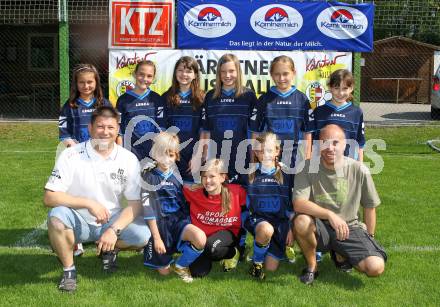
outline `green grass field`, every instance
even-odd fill
[[[396,306],[431,306],[440,305],[440,292],[438,288],[440,281],[440,154],[434,152],[425,145],[426,140],[440,138],[440,126],[396,128],[367,128],[367,139],[380,138],[386,140],[387,150],[378,152],[384,160],[384,171],[373,177],[383,203],[378,209],[377,239],[387,250],[389,258],[384,275],[379,278],[372,279],[355,272],[347,274],[336,271],[327,254],[320,266],[321,274],[312,287],[307,287],[300,283],[297,277],[304,266],[304,259],[299,255],[295,264],[283,263],[278,271],[268,275],[265,282],[256,282],[247,275],[248,263],[241,263],[235,272],[222,273],[218,264],[208,277],[186,285],[173,275],[163,278],[142,266],[142,255],[132,252],[119,253],[120,270],[112,276],[102,274],[100,261],[96,258],[92,246],[88,247],[84,256],[76,260],[79,277],[78,290],[73,294],[60,293],[56,286],[61,275],[61,268],[56,258],[49,249],[46,231],[37,228],[43,224],[48,210],[42,204],[43,187],[53,167],[55,150],[57,143],[57,125],[53,123],[26,123],[16,124],[0,123],[0,184],[1,189],[0,212],[0,306],[69,305],[100,305],[105,306],[138,305],[174,306],[178,305],[197,306],[249,306],[254,305],[277,306],[281,305]]]

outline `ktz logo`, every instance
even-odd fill
[[[221,37],[232,31],[236,24],[236,18],[233,12],[224,6],[212,4],[206,4],[200,5],[194,7],[187,12],[184,17],[184,25],[188,31],[197,36],[207,38]]]
[[[363,34],[368,29],[368,18],[360,11],[353,8],[341,6],[333,6],[322,11],[317,18],[317,26],[320,31],[327,36],[338,39],[350,39],[355,38]]]
[[[127,181],[127,176],[124,176],[124,170],[120,168],[119,168],[117,172],[118,173],[110,173],[110,178],[117,184],[122,185],[126,183]]]
[[[128,80],[124,80],[120,82],[119,82],[116,88],[116,92],[118,97],[127,92],[134,89],[135,86],[134,83]]]
[[[253,13],[250,19],[250,24],[255,32],[263,36],[271,38],[282,38],[291,36],[299,31],[303,24],[303,19],[301,14],[294,8],[284,5],[267,5],[260,8]]]

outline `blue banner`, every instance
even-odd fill
[[[374,4],[349,4],[338,2],[302,2],[258,0],[259,1],[239,0],[220,1],[216,0],[181,0],[177,2],[178,36],[177,47],[181,49],[271,50],[328,50],[366,52],[372,51],[373,45],[373,34]]]

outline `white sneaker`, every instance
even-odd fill
[[[84,252],[83,246],[82,243],[79,243],[74,246],[74,250],[73,255],[77,257],[82,256]]]

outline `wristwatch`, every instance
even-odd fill
[[[121,229],[116,228],[116,227],[112,225],[108,228],[111,228],[114,232],[116,234],[117,238],[119,238],[121,233]]]

